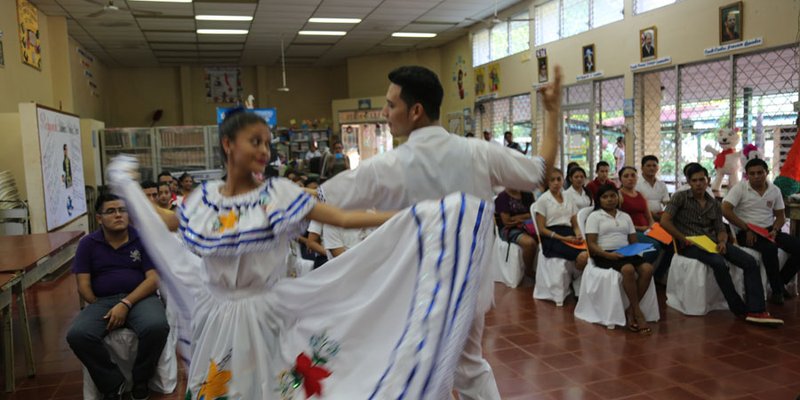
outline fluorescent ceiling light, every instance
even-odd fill
[[[307,30],[302,30],[297,33],[300,35],[309,35],[330,36],[342,36],[346,35],[346,31],[327,31]]]
[[[358,18],[319,18],[315,17],[308,20],[309,23],[321,23],[356,24],[361,22],[362,20]]]
[[[432,38],[437,36],[437,34],[435,33],[427,33],[407,32],[393,32],[392,37],[418,38]]]
[[[242,29],[197,29],[197,34],[218,34],[237,35],[248,34],[248,30]]]
[[[162,2],[181,3],[190,3],[193,1],[191,0],[132,0],[130,1],[150,2]]]
[[[223,15],[196,15],[195,18],[196,20],[215,21],[252,21],[254,17],[250,16]]]

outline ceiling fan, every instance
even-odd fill
[[[498,0],[494,0],[494,12],[492,16],[483,19],[479,19],[467,18],[464,20],[472,22],[482,22],[488,25],[493,25],[498,24],[504,22],[528,22],[533,20],[533,18],[517,18],[519,19],[511,18],[498,18]]]
[[[96,12],[92,13],[88,15],[89,18],[93,18],[101,16],[107,14],[111,14],[116,13],[121,11],[125,11],[130,12],[132,16],[137,17],[150,17],[157,16],[162,14],[161,12],[151,11],[136,11],[126,7],[122,6],[115,5],[114,0],[108,0],[107,2],[103,2],[95,0],[84,0],[90,3],[103,7],[102,9]]]

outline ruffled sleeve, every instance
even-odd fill
[[[300,235],[305,229],[307,225],[305,218],[315,204],[315,200],[308,194],[290,181],[280,178],[274,178],[267,181],[258,188],[245,194],[224,198],[220,193],[222,182],[205,183],[189,197],[179,211],[180,229],[183,240],[192,251],[201,255],[240,255],[245,253],[269,250],[280,243]]]

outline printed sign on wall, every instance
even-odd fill
[[[37,69],[41,69],[41,62],[40,35],[38,23],[38,9],[27,0],[17,0],[17,9],[21,58],[23,62]]]
[[[80,119],[76,116],[40,107],[37,107],[37,112],[41,162],[47,230],[51,231],[68,223],[87,212],[81,146]]]

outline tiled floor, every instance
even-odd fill
[[[792,298],[782,307],[772,307],[773,313],[786,319],[786,326],[780,329],[767,329],[748,325],[726,312],[714,312],[705,317],[686,317],[664,306],[663,287],[659,287],[662,321],[653,325],[653,335],[646,336],[577,321],[573,318],[574,298],[562,308],[556,308],[553,303],[532,300],[531,288],[510,289],[496,285],[496,309],[488,314],[484,353],[493,366],[503,399],[733,399],[794,400],[800,393],[800,301]],[[17,342],[17,392],[12,395],[0,395],[0,399],[81,399],[82,378],[80,365],[67,346],[64,337],[71,318],[78,312],[78,299],[73,277],[68,274],[55,282],[37,284],[27,297],[31,318],[38,375],[32,379],[24,378],[24,362],[21,345]],[[174,395],[154,395],[152,399],[182,399],[183,389],[181,385]]]

